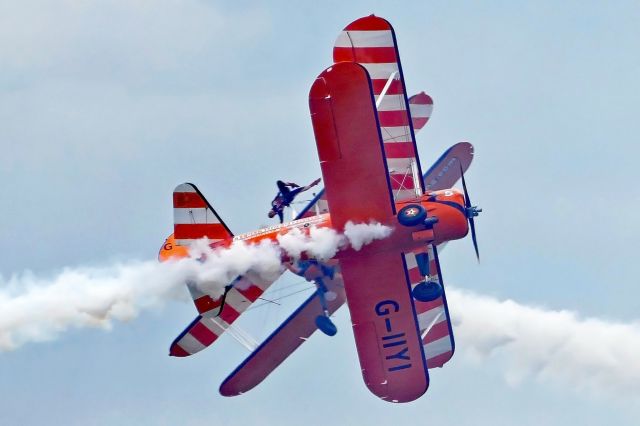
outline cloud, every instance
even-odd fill
[[[623,323],[593,318],[581,318],[577,313],[563,310],[551,310],[520,304],[511,300],[500,300],[452,288],[446,292],[452,317],[458,350],[476,359],[492,363],[500,363],[504,369],[504,376],[508,383],[515,385],[527,379],[534,379],[544,382],[565,384],[580,390],[585,390],[596,393],[604,391],[621,395],[640,397],[640,322]]]
[[[143,72],[181,68],[198,57],[228,51],[230,42],[237,46],[251,42],[269,30],[270,22],[265,9],[252,8],[239,14],[224,11],[217,5],[191,0],[182,1],[162,0],[152,2],[139,0],[124,2],[112,1],[94,2],[25,0],[21,2],[6,2],[0,6],[0,37],[11,42],[0,45],[0,65],[6,70],[43,71],[43,77],[54,76],[93,75],[107,78],[111,75],[126,76],[132,72],[139,76]]]

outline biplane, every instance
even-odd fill
[[[330,259],[318,259],[309,254],[285,261],[285,266],[292,272],[316,284],[316,291],[298,308],[228,376],[220,386],[220,393],[225,396],[239,395],[250,390],[262,381],[317,330],[332,336],[338,331],[329,317],[346,302],[349,310],[359,359],[365,384],[379,398],[392,402],[407,402],[419,398],[429,387],[429,369],[443,366],[453,356],[455,345],[438,254],[448,241],[464,238],[471,231],[474,247],[478,256],[474,219],[481,210],[471,204],[464,177],[473,157],[473,146],[466,142],[458,143],[446,151],[426,173],[422,174],[414,135],[430,118],[433,105],[431,98],[423,92],[407,98],[394,29],[385,19],[371,15],[352,22],[339,34],[333,50],[333,64],[315,78],[309,93],[309,107],[325,188],[290,222],[235,236],[194,184],[187,183],[177,186],[173,195],[174,231],[160,251],[160,260],[188,256],[190,245],[204,237],[214,250],[221,250],[238,240],[251,244],[266,240],[277,244],[278,235],[326,227],[342,232],[348,223],[378,223],[392,228],[391,235],[360,248],[343,247]],[[232,323],[274,283],[250,272],[228,283],[223,294],[208,294],[193,284],[187,285],[199,314],[171,345],[170,355],[178,357],[190,356],[209,346],[225,331],[234,332]],[[463,191],[451,188],[462,177]],[[240,333],[236,338],[247,339]]]

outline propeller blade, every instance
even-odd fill
[[[476,233],[475,229],[475,225],[473,217],[481,210],[473,207],[472,206],[468,193],[464,176],[464,171],[461,163],[460,166],[461,177],[463,188],[465,200],[465,206],[468,213],[468,217],[472,239],[476,255],[478,262],[480,261],[479,252]]]
[[[464,172],[462,166],[462,164],[460,164],[461,179],[462,181],[463,188],[465,199],[465,207],[469,208],[470,206],[471,208],[471,202],[468,193],[464,176]]]
[[[469,218],[470,227],[472,239],[476,255],[478,262],[480,262],[479,251],[476,234],[474,221],[473,218]]]

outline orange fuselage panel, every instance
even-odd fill
[[[464,210],[464,196],[458,190],[452,189],[428,193],[419,198],[405,201],[396,205],[396,211],[408,204],[420,204],[426,209],[428,217],[438,217],[438,222],[430,229],[421,224],[411,227],[401,225],[395,216],[389,217],[383,224],[393,228],[391,235],[383,240],[374,241],[360,250],[372,253],[383,251],[399,251],[406,252],[423,247],[428,243],[439,244],[448,241],[463,238],[468,232],[467,219]],[[263,241],[268,240],[277,244],[279,236],[289,233],[296,229],[307,235],[312,227],[323,228],[332,228],[330,213],[327,213],[269,227],[246,233],[212,244],[213,249],[228,247],[235,241],[242,241],[248,244],[258,244]],[[188,256],[188,248],[176,245],[172,234],[166,240],[159,254],[159,260],[164,261],[170,258],[182,258]],[[338,251],[335,257],[338,259],[353,253],[353,249],[346,247]]]

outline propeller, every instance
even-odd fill
[[[477,206],[472,206],[468,193],[464,176],[464,171],[461,163],[460,165],[461,178],[463,187],[465,202],[465,213],[469,221],[472,239],[475,251],[478,261],[480,260],[476,234],[475,228],[474,217],[477,217],[482,210],[482,209]]]

